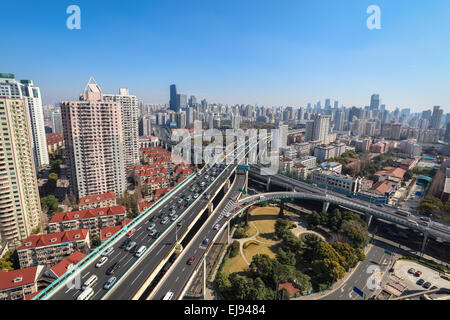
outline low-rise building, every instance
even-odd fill
[[[88,209],[101,208],[116,206],[116,197],[114,192],[108,192],[106,193],[93,195],[89,195],[81,198],[79,202],[79,210],[84,210]]]
[[[64,147],[64,135],[60,133],[46,133],[46,138],[48,153],[50,153],[50,154],[55,152],[60,148]]]
[[[58,232],[82,229],[88,229],[91,237],[98,237],[101,229],[110,226],[116,225],[126,219],[127,212],[125,206],[113,206],[115,207],[99,208],[77,211],[55,213],[48,225],[49,232]]]
[[[354,193],[360,191],[360,182],[361,178],[354,178],[348,175],[341,175],[336,173],[332,171],[320,169],[315,170],[311,171],[310,178],[314,183],[316,183],[322,187],[329,188],[334,189],[332,188],[337,188],[345,191]]]
[[[63,275],[82,260],[86,257],[85,253],[78,251],[76,251],[72,253],[72,254],[65,258],[47,271],[46,274],[48,277],[56,279],[62,276]]]
[[[406,172],[407,171],[401,168],[389,167],[384,167],[383,169],[375,173],[374,176],[378,177],[378,181],[382,181],[387,180],[397,184],[400,184]]]
[[[100,230],[100,239],[101,243],[105,242],[106,241],[132,221],[134,221],[131,219],[127,219],[114,226],[106,227]]]
[[[338,174],[341,174],[342,172],[342,164],[335,162],[326,162],[328,163],[323,163],[319,166],[324,170],[326,170],[334,172]]]
[[[25,268],[38,265],[54,265],[77,250],[85,253],[89,251],[90,247],[90,241],[89,232],[86,228],[79,230],[75,230],[38,235],[31,236],[25,239],[17,251],[19,260],[20,268]]]
[[[311,169],[316,168],[317,166],[317,158],[314,156],[306,156],[302,158],[296,163],[298,163],[304,165],[308,170]]]
[[[40,265],[35,266],[11,271],[1,270],[0,273],[0,300],[16,300],[23,299],[27,295],[32,294],[38,292],[38,280],[44,270],[44,266]]]

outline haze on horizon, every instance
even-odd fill
[[[66,29],[66,9],[73,1],[41,2],[26,0],[19,2],[5,2],[2,9],[6,14],[0,23],[7,36],[1,44],[2,60],[0,71],[14,73],[17,79],[32,79],[41,89],[44,103],[57,103],[63,100],[77,100],[90,76],[94,77],[105,93],[114,93],[124,86],[146,103],[160,104],[169,102],[169,84],[176,84],[179,92],[212,102],[227,104],[255,104],[267,106],[304,106],[328,98],[339,101],[339,105],[363,107],[369,104],[371,94],[378,93],[388,110],[410,108],[413,113],[439,105],[445,113],[450,112],[450,43],[447,38],[450,33],[450,4],[447,0],[419,1],[403,0],[393,1],[385,0],[369,1],[363,0],[331,1],[267,0],[263,1],[237,0],[225,1],[191,0],[119,2],[115,3],[76,1],[81,10],[81,30]],[[377,4],[381,10],[381,30],[369,30],[366,26],[367,6]]]

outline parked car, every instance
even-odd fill
[[[431,287],[431,283],[429,282],[425,282],[423,286],[423,287],[427,289]]]
[[[416,272],[414,268],[410,268],[408,271],[409,274],[415,274],[415,272]]]
[[[416,271],[414,275],[414,276],[419,277],[423,274],[422,273],[421,271]]]
[[[193,261],[194,263],[195,257],[196,256],[193,256],[189,258],[187,262],[188,265],[192,265]]]
[[[429,222],[432,220],[428,217],[421,216],[420,219],[424,221]]]
[[[423,280],[425,279],[420,278],[416,283],[416,284],[421,286],[422,285],[423,285],[425,281]]]

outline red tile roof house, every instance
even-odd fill
[[[83,253],[79,251],[75,251],[69,256],[65,258],[57,264],[48,270],[46,273],[49,277],[56,279],[62,276],[63,275],[75,265],[86,257],[86,254]]]
[[[122,206],[115,206],[113,207],[92,209],[86,210],[66,212],[55,213],[48,225],[49,232],[59,232],[71,230],[88,229],[90,233],[90,237],[98,237],[100,233],[100,229],[110,226],[114,226],[126,219],[126,213],[127,215],[126,207]]]
[[[149,193],[157,189],[169,187],[170,182],[169,179],[168,179],[164,177],[159,177],[155,178],[149,178],[146,182],[146,188],[148,193]]]
[[[14,300],[23,299],[25,295],[32,294],[38,292],[38,279],[44,270],[44,266],[39,265],[32,267],[10,271],[0,271],[0,300]]]
[[[64,135],[59,133],[46,133],[46,138],[48,153],[54,153],[58,148],[59,147],[63,147],[64,145]]]
[[[100,235],[100,240],[102,244],[104,242],[113,236],[116,233],[132,221],[132,219],[126,219],[119,224],[115,226],[109,227],[107,227],[101,230]]]
[[[139,212],[140,213],[144,212],[146,210],[156,202],[157,201],[152,201],[150,202],[142,203],[138,204]]]
[[[89,195],[81,198],[79,202],[79,210],[82,210],[94,208],[100,208],[116,206],[117,205],[115,193],[113,192],[108,192],[106,193],[93,195]]]
[[[294,297],[296,293],[299,293],[300,291],[299,289],[294,287],[294,285],[290,282],[285,282],[287,283],[283,283],[279,284],[278,289],[278,291],[285,289],[288,293],[289,297]]]
[[[31,236],[25,239],[17,251],[19,259],[20,268],[25,268],[38,265],[53,265],[59,262],[76,251],[89,252],[90,246],[89,230],[85,229],[75,230],[38,235]]]

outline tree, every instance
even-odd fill
[[[44,212],[50,211],[48,212],[51,213],[52,213],[57,211],[59,202],[58,203],[58,199],[53,195],[49,195],[49,196],[41,198],[41,207]]]
[[[254,288],[254,283],[252,279],[244,276],[242,276],[236,273],[234,273],[230,275],[231,288],[231,292],[232,294],[234,299],[239,300],[254,300],[252,299],[255,295]]]
[[[101,239],[100,241],[99,237],[95,236],[91,238],[91,247],[98,247],[101,243]]]
[[[231,244],[229,253],[229,257],[232,258],[238,255],[240,250],[240,243],[236,240]]]
[[[322,260],[315,260],[312,265],[313,269],[316,273],[322,274],[324,276],[330,281],[335,281],[344,277],[345,275],[345,269],[336,261],[329,259],[326,259]]]
[[[308,291],[312,290],[311,278],[307,275],[297,270],[294,273],[292,280],[295,285],[302,291]]]
[[[406,171],[406,172],[403,178],[403,181],[409,181],[413,176],[412,172],[410,171]]]
[[[321,222],[321,216],[315,211],[312,212],[312,213],[308,215],[306,220],[309,226],[313,229],[318,226]]]
[[[253,256],[252,261],[249,266],[249,269],[252,274],[255,278],[258,277],[262,278],[265,282],[267,282],[271,280],[272,276],[272,260],[268,255],[264,254],[255,254],[257,255]]]
[[[332,215],[329,217],[329,221],[328,226],[334,231],[338,231],[341,225],[342,219],[342,215],[339,209],[335,209],[332,211]]]
[[[315,256],[314,255],[314,260],[323,260],[328,259],[334,261],[335,261],[340,264],[344,263],[344,258],[336,251],[330,243],[323,241],[318,244],[318,245]]]
[[[367,227],[363,227],[362,224],[355,220],[348,220],[343,222],[341,228],[339,232],[343,234],[343,235],[347,237],[354,247],[358,247],[360,248],[364,247],[367,243],[368,239],[368,236]]]
[[[276,259],[282,264],[288,265],[295,266],[296,262],[295,255],[296,254],[290,251],[285,251],[281,248],[279,248],[276,257]]]
[[[280,239],[281,239],[284,233],[287,231],[292,227],[292,223],[286,218],[278,218],[275,223],[275,234],[279,240]]]
[[[272,278],[273,284],[276,288],[277,284],[286,282],[293,278],[295,271],[295,267],[287,265],[281,264],[278,260],[274,259],[272,259]]]
[[[343,257],[343,260],[341,264],[345,269],[347,271],[351,268],[355,267],[358,262],[359,261],[358,256],[354,249],[347,243],[340,242],[336,242],[332,244],[333,248]]]

